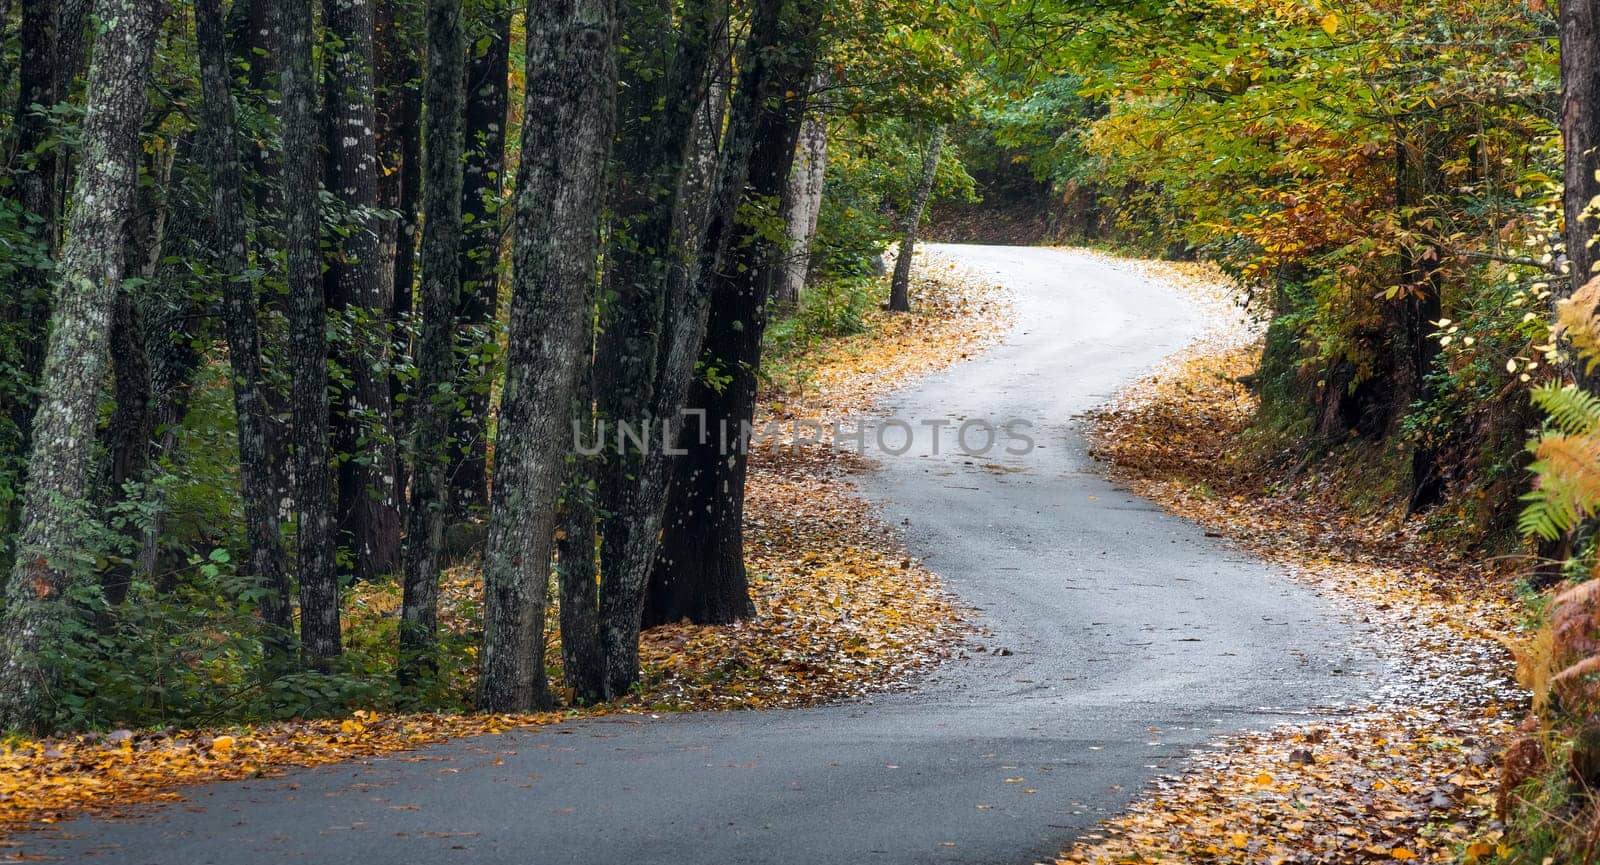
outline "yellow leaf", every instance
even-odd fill
[[[211,745],[211,749],[214,753],[225,755],[231,752],[235,745],[235,740],[233,736],[224,735],[214,738]]]
[[[1410,860],[1418,858],[1417,854],[1403,847],[1395,847],[1390,854],[1391,858],[1398,860]]]
[[[1231,845],[1236,848],[1242,849],[1248,846],[1249,840],[1248,836],[1244,833],[1233,833],[1230,838]]]
[[[1322,29],[1331,37],[1337,33],[1340,23],[1338,16],[1332,12],[1323,17],[1319,23]]]

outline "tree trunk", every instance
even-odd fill
[[[909,290],[912,266],[918,231],[935,183],[945,132],[943,125],[934,128],[925,154],[920,177],[902,222],[899,252],[892,280],[889,307],[891,311],[910,312]]]
[[[795,166],[791,174],[786,194],[785,223],[789,245],[784,262],[784,272],[778,296],[778,303],[789,310],[801,305],[802,293],[808,282],[811,267],[812,249],[819,219],[825,182],[828,135],[827,118],[818,113],[807,118],[800,134]]]
[[[1595,0],[1568,0],[1560,4],[1560,45],[1563,92],[1562,97],[1561,129],[1565,153],[1564,198],[1567,254],[1571,264],[1572,289],[1580,288],[1593,278],[1597,254],[1591,244],[1597,231],[1596,200],[1600,195],[1600,180],[1595,176],[1600,164],[1600,61],[1600,3]]]
[[[488,505],[487,460],[488,418],[498,344],[496,330],[502,226],[501,210],[506,138],[511,12],[509,0],[477,0],[474,6],[476,20],[470,23],[465,126],[466,155],[461,205],[464,236],[461,251],[461,292],[457,314],[466,362],[461,369],[459,389],[466,406],[452,417],[451,511],[457,521],[485,513]]]
[[[328,435],[327,318],[321,273],[319,187],[318,181],[317,136],[312,58],[313,21],[311,0],[281,0],[276,4],[280,74],[280,124],[284,159],[281,167],[289,297],[289,321],[293,372],[291,406],[294,425],[294,456],[301,619],[301,651],[309,666],[324,668],[341,653],[339,577],[335,557],[337,527],[334,522]]]
[[[609,191],[612,222],[605,272],[608,295],[595,361],[596,406],[600,418],[608,424],[661,429],[652,405],[662,381],[661,357],[674,307],[688,299],[704,241],[708,196],[695,196],[689,171],[704,147],[694,120],[711,84],[710,70],[720,32],[727,30],[726,0],[690,0],[674,33],[671,1],[629,0],[621,5],[621,40],[629,86],[620,93],[618,154]],[[659,507],[643,484],[650,455],[614,445],[617,437],[605,436],[609,443],[597,471],[601,572],[612,586],[602,592],[602,604],[614,603],[621,580],[609,576],[640,567],[630,554],[635,528],[654,536],[654,528],[639,526],[635,516]],[[687,310],[690,319],[703,317],[699,310]]]
[[[216,265],[223,287],[224,327],[229,353],[239,444],[240,488],[249,553],[248,574],[254,576],[260,599],[258,610],[264,626],[263,647],[269,671],[290,660],[293,627],[289,575],[281,541],[268,438],[267,406],[262,391],[255,286],[246,276],[249,266],[248,234],[244,208],[242,171],[227,57],[223,47],[221,0],[195,0],[195,32],[202,88],[202,123],[216,237],[213,247],[220,255]]]
[[[616,0],[541,0],[528,4],[525,121],[516,205],[516,222],[506,381],[497,439],[493,502],[484,559],[485,637],[480,684],[480,708],[489,711],[520,711],[549,702],[544,666],[544,626],[557,503],[572,447],[570,416],[593,314],[591,302],[600,247],[600,218],[616,118]]]
[[[754,417],[761,349],[773,287],[785,278],[788,268],[782,244],[764,239],[754,226],[740,226],[751,233],[734,246],[730,263],[704,276],[711,281],[712,303],[701,364],[728,377],[723,387],[712,387],[700,376],[691,387],[690,408],[705,411],[706,431],[686,428],[678,444],[688,454],[678,457],[643,618],[644,627],[687,619],[698,624],[726,624],[754,615],[744,560],[742,524],[748,453],[740,433]],[[793,204],[784,195],[807,194],[790,182],[807,103],[800,88],[785,88],[788,97],[768,101],[761,117],[742,210],[766,214],[793,213]],[[802,31],[792,32],[786,42],[800,68],[785,71],[787,75],[810,74],[809,64],[814,61],[815,42]]]
[[[578,452],[572,461],[563,496],[562,515],[557,538],[557,562],[560,605],[560,627],[564,683],[575,705],[587,705],[604,700],[604,663],[600,650],[598,565],[596,552],[597,522],[594,481],[595,460]],[[578,388],[573,400],[572,433],[585,449],[593,442],[596,431],[592,409],[593,389],[591,370],[585,367],[579,371]]]
[[[9,164],[21,166],[14,173],[18,202],[36,218],[33,229],[46,254],[55,259],[60,249],[62,198],[68,181],[66,160],[59,155],[64,148],[46,146],[53,135],[49,112],[69,98],[72,80],[82,59],[82,38],[90,6],[89,0],[25,0],[21,7],[19,91],[15,124],[15,153]],[[51,301],[51,274],[46,268],[23,267],[6,293],[0,312],[7,319],[26,323],[18,331],[27,337],[19,347],[18,366],[25,379],[13,404],[5,406],[21,437],[21,451],[28,448],[30,426],[38,404],[32,393],[44,362]]]
[[[16,727],[39,730],[49,723],[52,674],[47,656],[74,614],[68,594],[88,576],[79,551],[92,465],[101,380],[107,366],[108,337],[116,294],[122,278],[124,226],[131,215],[135,190],[140,128],[146,105],[145,89],[163,8],[143,0],[101,0],[97,7],[100,24],[89,78],[87,107],[81,132],[82,161],[74,192],[75,206],[60,266],[61,278],[43,370],[41,406],[33,421],[34,437],[16,556],[0,624],[0,729]]]
[[[788,91],[803,89],[807,78],[793,74],[809,52],[777,49],[795,43],[797,28],[811,28],[822,11],[818,0],[761,0],[752,10],[739,82],[735,90],[716,181],[703,232],[693,231],[689,222],[702,214],[682,212],[674,236],[702,238],[696,255],[683,266],[670,267],[653,377],[645,391],[647,412],[632,417],[647,419],[653,435],[674,435],[703,344],[709,303],[709,282],[699,276],[719,272],[734,233],[733,225],[750,171],[752,154],[765,105]],[[601,504],[610,514],[603,527],[601,602],[602,635],[608,698],[625,694],[638,679],[639,635],[649,574],[653,564],[671,476],[671,465],[663,448],[655,447],[631,456],[638,469],[626,483],[601,484],[601,492],[616,497]]]
[[[427,11],[427,74],[424,88],[425,152],[420,324],[417,348],[418,375],[413,432],[414,477],[408,524],[400,649],[400,680],[407,687],[425,682],[435,673],[437,594],[449,500],[447,448],[451,415],[455,408],[455,316],[460,292],[462,115],[465,96],[465,61],[461,0],[429,0]]]
[[[412,14],[413,3],[379,2],[376,17],[376,105],[378,158],[382,167],[378,181],[378,205],[397,214],[380,224],[380,245],[387,281],[388,323],[393,332],[392,354],[410,358],[409,317],[414,286],[420,192],[421,114],[420,66],[417,59],[423,52],[416,34],[421,31]],[[399,376],[391,376],[390,389],[397,430],[410,427],[403,405],[397,402],[406,390]],[[405,490],[408,484],[403,452],[397,462],[396,489]]]
[[[332,417],[332,439],[338,467],[338,522],[350,552],[356,579],[369,580],[398,573],[401,526],[397,490],[396,443],[390,388],[389,286],[384,283],[385,271],[377,212],[378,164],[374,99],[374,14],[371,0],[322,0],[326,33],[323,70],[327,189],[342,210],[346,224],[331,238],[323,284],[329,306],[341,324],[333,348],[344,377],[333,382],[340,402]]]
[[[287,309],[278,291],[257,292],[257,321],[268,325],[257,330],[261,355],[259,396],[264,400],[265,433],[273,493],[279,505],[278,518],[280,524],[294,517],[294,472],[292,414],[288,381],[293,373],[287,336],[276,324],[280,316],[287,320]],[[229,75],[242,80],[238,103],[252,110],[234,115],[242,128],[246,116],[259,115],[272,108],[271,92],[276,91],[282,35],[278,30],[275,0],[234,0],[227,12]],[[273,134],[267,128],[241,129],[247,138],[241,166],[247,199],[253,202],[256,214],[280,214],[283,208],[280,155],[275,147],[259,146],[259,139]],[[274,225],[262,215],[254,226],[263,250],[280,248],[282,239],[271,234]],[[286,261],[282,256],[257,255],[252,264],[281,279]]]

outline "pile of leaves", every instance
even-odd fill
[[[1527,695],[1512,681],[1512,659],[1505,646],[1520,625],[1511,566],[1474,559],[1429,540],[1415,521],[1384,513],[1362,516],[1345,508],[1332,480],[1307,470],[1285,479],[1255,447],[1250,434],[1256,398],[1240,380],[1253,372],[1260,353],[1253,333],[1213,304],[1220,327],[1156,374],[1139,382],[1094,417],[1094,452],[1119,482],[1259,556],[1282,565],[1360,627],[1362,639],[1380,659],[1379,684],[1367,703],[1329,710],[1317,721],[1227,738],[1196,754],[1184,774],[1158,779],[1137,804],[1061,855],[1060,863],[1475,861],[1504,853],[1494,812],[1499,752],[1526,708]],[[1177,283],[1204,300],[1226,296],[1218,284],[1195,272]]]
[[[199,730],[128,731],[0,744],[0,835],[91,811],[180,799],[179,785],[244,778],[406,750],[461,737],[494,734],[519,726],[556,724],[565,718],[629,711],[748,709],[813,705],[905,685],[916,672],[947,657],[964,631],[963,611],[852,490],[848,475],[862,466],[848,454],[815,446],[773,454],[760,450],[753,459],[747,513],[747,551],[757,618],[730,627],[675,625],[647,630],[641,648],[643,687],[625,702],[579,710],[523,716],[355,712],[352,717]],[[768,397],[763,414],[799,412],[824,422],[867,407],[884,392],[968,355],[995,339],[1007,320],[998,290],[973,281],[946,265],[927,264],[919,271],[914,315],[872,314],[865,332],[817,344],[804,362],[814,371],[804,389]],[[440,623],[448,645],[458,636],[468,662],[481,620],[482,583],[473,569],[460,567],[441,581]],[[365,584],[351,598],[348,638],[357,650],[364,641],[388,644],[401,597],[394,585]],[[451,686],[470,694],[471,665],[450,672]]]
[[[561,715],[451,715],[429,714],[385,715],[357,710],[351,718],[289,722],[198,731],[162,730],[136,732],[127,730],[38,741],[12,741],[0,745],[0,835],[32,826],[52,824],[88,811],[116,808],[143,802],[181,800],[174,785],[257,777],[290,766],[306,767],[412,749],[461,737],[501,733],[508,729],[559,722]]]

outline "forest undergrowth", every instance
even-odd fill
[[[730,626],[667,625],[645,631],[641,644],[642,682],[629,699],[586,709],[518,715],[389,712],[355,709],[348,717],[191,729],[120,730],[0,744],[0,861],[6,860],[7,833],[59,823],[92,812],[114,812],[150,802],[181,801],[183,785],[281,774],[285,770],[406,751],[445,741],[611,713],[795,707],[835,701],[911,684],[918,673],[950,656],[965,632],[964,610],[908,552],[854,491],[848,476],[863,467],[841,451],[810,447],[756,452],[752,464],[746,532],[756,618]],[[797,314],[789,332],[808,331],[773,354],[780,376],[769,377],[757,415],[839,420],[865,412],[888,390],[979,351],[1003,333],[1009,309],[1000,291],[934,259],[920,264],[913,315],[889,314],[860,301],[855,322],[817,321],[827,310]],[[393,637],[400,600],[399,586],[375,582],[351,589],[348,641],[381,645]],[[441,585],[440,627],[470,647],[481,627],[482,581],[470,564],[447,573]],[[459,687],[470,688],[471,668],[458,671]]]

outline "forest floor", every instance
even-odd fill
[[[1109,820],[1061,855],[1057,863],[1345,863],[1371,861],[1473,862],[1503,853],[1503,828],[1495,819],[1499,753],[1527,707],[1527,694],[1514,683],[1510,646],[1517,640],[1524,609],[1515,597],[1519,563],[1479,559],[1424,537],[1418,520],[1352,513],[1332,477],[1270,468],[1251,429],[1257,399],[1239,379],[1255,371],[1260,354],[1258,335],[1245,325],[1217,329],[1155,374],[1142,379],[1093,417],[1094,452],[1117,482],[1257,556],[1278,564],[1357,622],[1389,666],[1373,698],[1306,722],[1221,739],[1196,752],[1183,774],[1160,777],[1126,813]],[[1201,266],[1125,262],[1218,304],[1227,304],[1232,289],[1221,275]]]
[[[964,612],[854,492],[845,475],[860,469],[844,453],[820,447],[759,452],[752,461],[746,542],[757,618],[725,628],[675,624],[646,631],[641,649],[643,685],[628,701],[591,708],[508,716],[356,710],[343,718],[232,725],[199,730],[122,730],[0,743],[0,862],[19,844],[4,837],[11,832],[147,802],[183,800],[177,787],[204,782],[270,776],[287,770],[410,750],[445,741],[613,713],[793,707],[813,705],[907,685],[917,673],[947,658],[965,631]],[[911,316],[868,310],[859,333],[816,340],[784,363],[799,374],[782,389],[766,388],[758,418],[834,419],[865,410],[887,391],[969,356],[994,342],[1006,326],[1009,310],[998,287],[975,282],[945,263],[920,265]],[[358,587],[347,604],[347,629],[356,635],[390,629],[399,603],[399,587],[380,584]],[[441,625],[464,633],[476,627],[482,582],[470,568],[449,573],[442,586]],[[560,658],[552,632],[550,655]],[[470,669],[453,673],[470,682]]]

